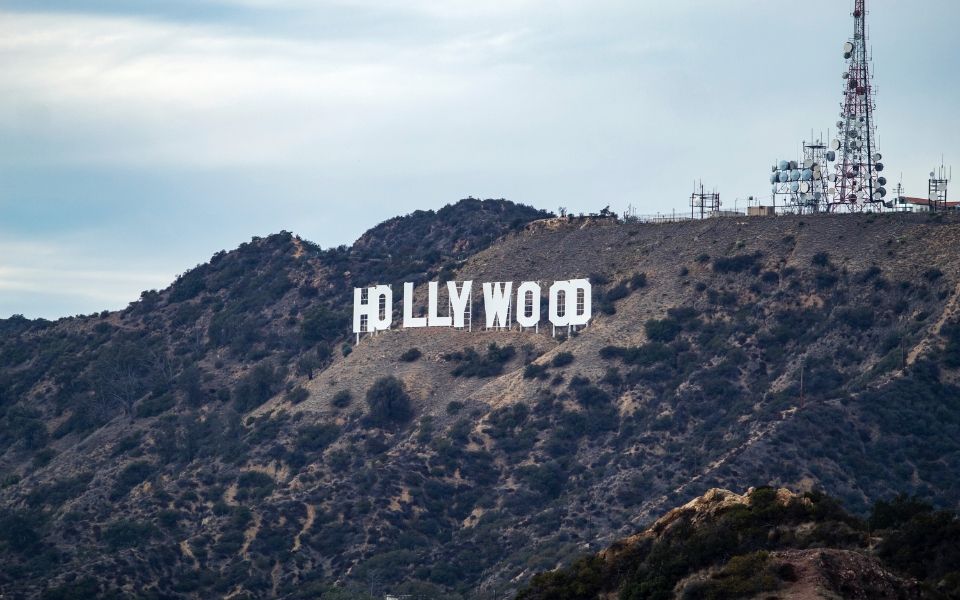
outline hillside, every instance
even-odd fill
[[[956,383],[960,360],[959,267],[952,254],[960,241],[960,221],[915,215],[849,215],[717,220],[661,225],[556,220],[512,203],[466,201],[434,213],[417,213],[373,228],[352,247],[324,250],[289,234],[259,238],[186,273],[168,290],[147,293],[124,311],[56,322],[0,321],[0,467],[2,508],[0,590],[9,595],[64,597],[84,590],[163,597],[316,597],[334,585],[358,597],[403,591],[441,597],[494,598],[546,571],[641,529],[654,515],[712,489],[767,484],[802,490],[823,489],[856,511],[902,491],[950,508],[960,503],[960,397]],[[589,327],[568,338],[527,331],[394,330],[353,345],[349,332],[350,289],[356,285],[451,279],[489,281],[566,279],[589,276],[594,285],[595,318]]]
[[[879,600],[939,599],[960,598],[960,520],[955,512],[937,512],[921,502],[904,497],[876,504],[868,521],[847,514],[833,499],[818,493],[794,494],[785,489],[755,488],[742,496],[716,488],[661,517],[643,532],[620,541],[600,553],[580,559],[570,567],[535,577],[516,600],[573,600],[671,598],[690,600],[732,600],[738,598],[762,598],[766,600],[864,599]]]

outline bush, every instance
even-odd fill
[[[446,355],[445,358],[459,363],[452,373],[456,377],[472,377],[483,378],[496,376],[503,372],[503,366],[515,356],[516,352],[513,346],[500,347],[493,343],[488,346],[486,355],[481,355],[471,348],[464,351]]]
[[[410,398],[400,380],[392,376],[388,376],[379,379],[367,390],[366,401],[370,411],[368,417],[370,424],[379,427],[384,427],[407,424],[413,416],[413,411]]]
[[[299,404],[311,397],[309,391],[299,385],[288,392],[285,396],[285,400],[293,405]]]
[[[648,320],[645,324],[645,330],[648,338],[654,342],[669,343],[675,339],[682,329],[680,323],[673,319],[668,318],[661,320]]]
[[[524,379],[536,379],[543,380],[547,379],[549,375],[546,365],[532,363],[525,366],[523,374]]]
[[[346,314],[339,312],[335,312],[322,305],[317,305],[308,310],[305,314],[301,326],[301,332],[304,341],[309,344],[314,344],[320,342],[334,342],[346,332],[349,323]]]
[[[277,369],[269,364],[259,364],[249,374],[242,379],[234,389],[232,395],[236,410],[241,413],[247,412],[261,405],[278,392],[285,375],[282,369]]]
[[[335,407],[341,409],[345,408],[351,404],[352,400],[352,393],[348,390],[340,390],[332,397],[331,404]]]
[[[120,549],[140,547],[147,543],[152,537],[158,533],[156,528],[152,524],[146,523],[141,523],[129,520],[122,520],[110,524],[105,530],[103,534],[103,538],[111,549],[115,551]]]
[[[296,440],[296,448],[301,451],[306,452],[319,452],[323,450],[335,441],[340,436],[340,429],[336,425],[330,424],[319,424],[305,427],[299,430]]]
[[[574,355],[569,352],[561,352],[556,354],[551,361],[551,366],[557,368],[564,367],[569,365],[573,363],[574,359]]]
[[[127,465],[118,475],[115,481],[112,492],[112,499],[116,500],[123,497],[132,489],[153,475],[156,469],[153,464],[143,461],[137,461]]]
[[[739,255],[731,257],[719,257],[714,259],[713,266],[714,273],[738,273],[752,269],[756,267],[759,260],[762,256],[760,252],[756,252],[748,255]]]
[[[647,283],[647,277],[645,273],[635,273],[631,278],[629,282],[630,288],[634,290],[646,287]]]
[[[842,323],[852,328],[860,330],[866,330],[873,326],[874,322],[874,314],[872,309],[868,307],[845,308],[837,312],[837,319]]]
[[[422,357],[422,352],[417,348],[410,348],[401,354],[399,358],[401,362],[414,362]]]
[[[829,254],[825,252],[818,252],[813,256],[811,261],[812,265],[819,267],[827,267],[829,264]]]

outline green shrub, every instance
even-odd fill
[[[827,267],[829,264],[829,255],[825,252],[818,252],[814,254],[811,261],[812,265],[819,267]]]
[[[757,268],[757,264],[762,256],[760,252],[756,252],[748,255],[738,255],[730,257],[718,257],[714,259],[713,266],[714,273],[738,273]]]
[[[681,325],[674,319],[669,318],[660,320],[648,320],[645,324],[645,331],[648,338],[653,342],[669,343],[675,339],[682,329]]]
[[[410,348],[401,354],[399,358],[401,362],[414,362],[422,357],[422,352],[417,348]]]
[[[555,368],[559,368],[567,366],[573,363],[574,359],[574,355],[569,352],[560,352],[555,355],[551,361],[551,366]]]
[[[523,376],[526,379],[536,379],[543,380],[547,379],[549,375],[546,365],[532,363],[525,366]]]
[[[306,400],[310,397],[310,392],[301,386],[297,386],[285,394],[285,400],[293,405],[299,404]]]
[[[335,407],[341,409],[345,408],[351,404],[352,400],[352,393],[348,390],[340,390],[331,398],[331,404]]]
[[[406,424],[413,416],[412,404],[403,384],[400,380],[392,376],[388,376],[379,379],[367,390],[366,399],[369,409],[368,421],[371,425],[379,427],[387,427]]]
[[[136,522],[131,520],[121,520],[108,525],[103,534],[103,539],[113,551],[128,548],[141,547],[147,543],[153,537],[158,533],[156,529],[152,524]]]
[[[305,452],[318,452],[323,450],[336,440],[340,434],[340,428],[333,424],[318,424],[301,428],[297,436],[295,445],[297,449]]]
[[[121,470],[116,479],[112,491],[112,499],[116,500],[123,497],[132,489],[153,475],[157,468],[152,464],[145,461],[137,461],[129,464]]]
[[[499,347],[496,343],[491,343],[484,355],[479,354],[472,347],[467,350],[446,355],[445,358],[458,363],[452,373],[456,377],[469,377],[486,378],[502,374],[504,365],[514,357],[516,353],[514,346]]]
[[[259,364],[237,384],[231,395],[236,409],[239,413],[244,413],[258,407],[275,395],[279,390],[285,375],[282,369],[278,369],[269,364]]]

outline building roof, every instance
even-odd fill
[[[930,201],[925,198],[919,198],[902,196],[897,199],[899,204],[909,204],[921,206],[930,206]],[[946,202],[943,206],[950,208],[960,206],[960,202]]]

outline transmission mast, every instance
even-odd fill
[[[886,195],[886,190],[880,180],[884,167],[876,142],[876,128],[874,120],[875,105],[868,37],[866,0],[854,0],[854,33],[852,38],[844,44],[844,58],[848,60],[848,68],[844,75],[844,91],[841,119],[837,124],[839,131],[838,138],[832,142],[833,148],[840,155],[832,209],[845,206],[850,210],[859,211],[869,205],[881,202]]]

